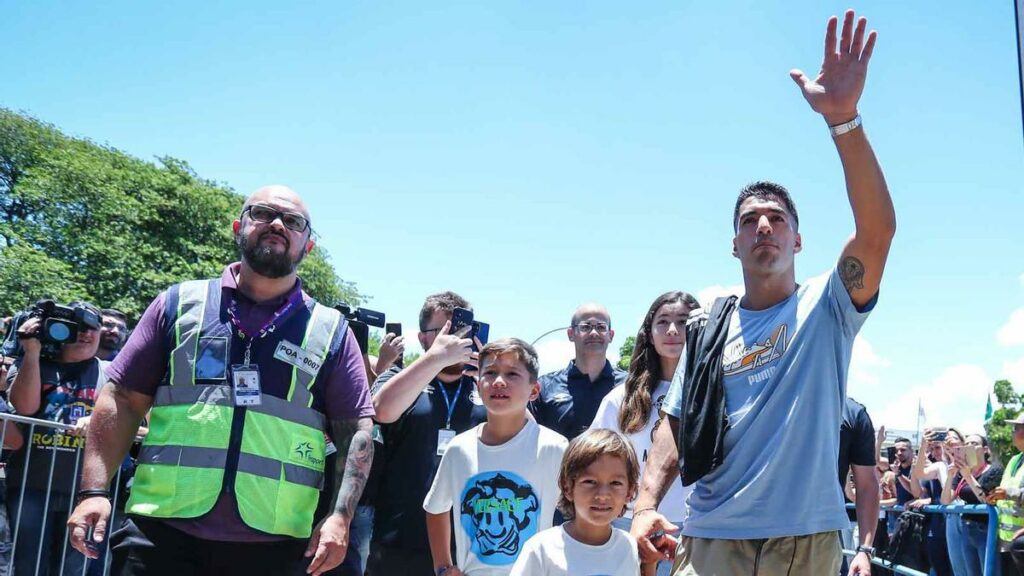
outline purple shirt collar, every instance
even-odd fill
[[[240,261],[227,265],[221,275],[222,290],[228,291],[222,301],[222,306],[230,306],[232,297],[238,301],[243,329],[248,334],[253,335],[260,331],[273,317],[275,313],[288,302],[292,302],[292,307],[278,321],[283,322],[300,307],[304,304],[308,296],[302,289],[301,279],[297,278],[295,283],[291,289],[279,297],[266,302],[255,302],[239,291],[235,277],[241,266]]]
[[[237,293],[236,297],[253,302],[252,300],[237,290],[236,274],[240,271],[241,262],[233,262],[225,267],[221,276],[221,282],[222,288],[231,290]],[[301,278],[296,277],[296,282],[290,290],[278,298],[268,302],[256,303],[261,305],[280,304],[287,300],[295,297],[296,293],[300,294],[303,302],[309,297],[303,290]]]

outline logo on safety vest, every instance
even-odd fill
[[[300,463],[308,466],[321,467],[324,465],[324,458],[319,449],[307,440],[293,441],[294,447],[291,453],[291,458],[293,462]]]

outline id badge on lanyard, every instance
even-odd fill
[[[262,401],[261,392],[260,374],[258,364],[251,364],[251,349],[254,341],[264,337],[275,330],[277,321],[295,306],[294,298],[287,300],[274,314],[254,336],[247,335],[239,319],[237,300],[233,296],[227,311],[228,315],[243,341],[248,340],[244,353],[243,364],[232,365],[232,389],[234,400],[234,405],[239,407],[260,405]]]
[[[451,419],[461,391],[463,383],[461,379],[453,399],[450,399],[444,384],[440,383],[439,388],[445,401],[447,415],[445,428],[438,430],[438,438],[436,455],[443,457],[452,439],[457,435],[455,431],[451,429]]]
[[[253,406],[261,404],[261,390],[259,369],[258,365],[245,364],[232,365],[232,384],[234,403],[235,406]]]
[[[437,456],[444,456],[449,444],[456,435],[455,431],[447,428],[438,430]]]

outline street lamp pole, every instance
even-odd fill
[[[537,342],[546,336],[556,332],[569,329],[571,326],[563,327],[553,329],[543,333],[531,342],[531,346],[535,345]]]

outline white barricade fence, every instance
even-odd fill
[[[118,469],[110,485],[113,511],[104,541],[100,547],[100,560],[89,560],[70,547],[67,521],[73,509],[81,473],[85,436],[75,431],[75,426],[0,412],[0,445],[5,446],[1,496],[5,499],[0,521],[8,526],[0,526],[0,576],[106,576],[110,566],[109,537],[123,517],[124,485],[122,481],[123,463]],[[7,450],[9,423],[15,423],[24,439],[24,446],[17,450]],[[66,473],[70,460],[74,460],[70,475]]]

